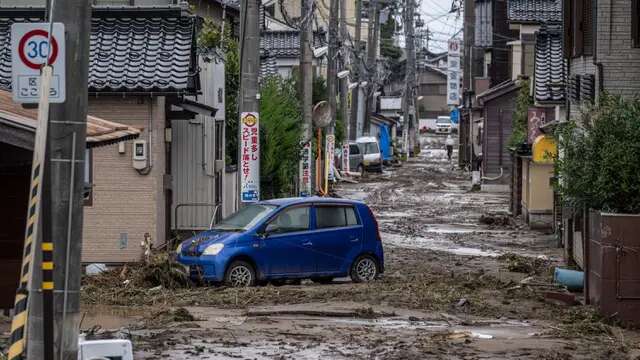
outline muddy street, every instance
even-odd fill
[[[560,290],[550,282],[553,267],[560,263],[562,254],[554,236],[530,230],[522,223],[507,216],[508,194],[480,192],[471,188],[470,175],[447,160],[441,137],[430,136],[423,138],[422,153],[401,166],[388,168],[381,174],[368,174],[356,183],[340,183],[335,190],[342,197],[363,200],[371,207],[378,219],[385,251],[386,272],[381,279],[372,283],[356,284],[347,279],[336,279],[332,284],[320,285],[307,281],[297,284],[239,289],[207,287],[168,288],[164,287],[144,288],[127,286],[127,271],[114,275],[116,284],[97,278],[85,281],[82,294],[85,314],[81,327],[98,337],[110,335],[132,338],[137,359],[513,359],[634,359],[640,356],[638,332],[603,322],[589,307],[560,304],[545,299],[545,292]]]

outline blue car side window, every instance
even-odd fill
[[[345,210],[346,212],[347,226],[358,225],[358,220],[355,211],[353,207],[346,207]]]
[[[270,227],[274,229],[271,233],[275,234],[279,234],[302,231],[308,230],[310,221],[310,206],[298,206],[286,209],[285,209],[277,215],[273,220],[269,222]]]

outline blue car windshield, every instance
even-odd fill
[[[273,210],[278,206],[273,205],[263,204],[252,204],[244,207],[235,213],[224,219],[213,227],[213,229],[225,231],[244,231],[254,226],[268,215]]]

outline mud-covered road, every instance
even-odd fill
[[[544,291],[557,290],[551,283],[550,270],[562,260],[554,236],[532,231],[506,217],[508,195],[472,191],[469,174],[458,170],[446,160],[441,138],[426,137],[421,155],[398,167],[390,168],[380,175],[368,175],[356,184],[342,183],[335,189],[340,196],[364,200],[378,216],[385,249],[386,269],[383,279],[370,284],[354,284],[344,278],[327,285],[319,285],[304,281],[301,285],[267,286],[248,289],[127,289],[117,288],[107,291],[85,286],[83,296],[85,314],[83,330],[99,324],[109,334],[132,337],[138,359],[543,359],[632,359],[638,356],[637,332],[605,324],[587,307],[555,304],[544,299]]]

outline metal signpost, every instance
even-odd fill
[[[259,137],[259,116],[257,112],[243,112],[241,115],[241,152],[240,156],[241,160],[240,164],[241,178],[241,202],[256,202],[260,200],[260,160]]]
[[[51,38],[51,46],[49,46],[49,23],[15,23],[11,25],[12,53],[12,85],[14,101],[20,103],[38,103],[41,77],[41,68],[45,63],[48,56],[48,64],[52,66],[53,71],[49,91],[49,103],[64,103],[66,99],[65,84],[65,48],[64,23],[53,23]]]

